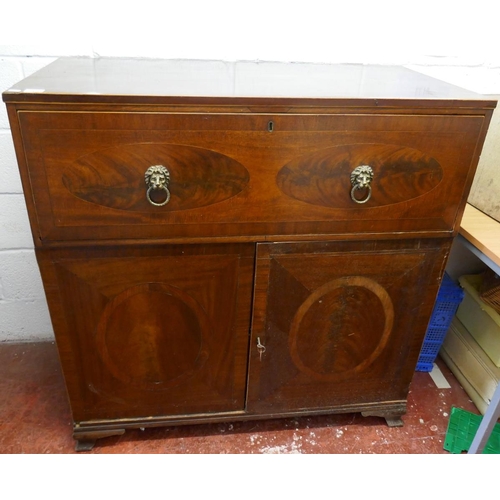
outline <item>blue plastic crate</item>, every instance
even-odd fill
[[[452,320],[464,296],[464,290],[457,284],[445,273],[434,307],[417,364],[416,371],[423,371],[428,372],[432,370],[434,362],[438,354]]]

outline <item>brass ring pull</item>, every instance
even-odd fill
[[[361,204],[365,203],[370,199],[371,195],[371,187],[372,186],[368,185],[364,187],[369,190],[365,198],[359,199],[356,198],[354,194],[356,190],[362,189],[362,188],[355,186],[352,188],[351,193],[351,199],[355,202],[359,204]]]
[[[148,168],[145,173],[145,182],[148,187],[146,194],[146,197],[149,203],[155,206],[160,207],[166,205],[169,201],[171,196],[168,187],[170,180],[170,174],[167,168],[161,165],[156,165]],[[163,201],[158,202],[151,199],[151,193],[154,191],[163,191],[165,192]]]
[[[352,199],[355,203],[362,204],[367,202],[371,197],[372,189],[370,184],[374,176],[373,171],[371,167],[367,165],[362,165],[355,168],[351,174],[351,180],[352,188],[350,194]],[[358,190],[367,190],[367,193],[365,197],[360,199],[356,198],[355,193]]]
[[[151,187],[148,188],[146,195],[148,201],[153,205],[159,207],[166,205],[169,202],[170,198],[170,194],[169,190],[165,186],[161,186],[157,188],[151,186]],[[159,203],[156,202],[151,199],[150,194],[152,190],[157,190],[155,189],[160,189],[165,191],[166,193],[165,200]]]

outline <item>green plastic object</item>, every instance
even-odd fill
[[[459,408],[452,407],[446,435],[443,448],[447,451],[455,454],[466,453],[471,445],[483,417]],[[498,422],[494,428],[486,445],[483,451],[484,454],[500,454],[500,425]]]

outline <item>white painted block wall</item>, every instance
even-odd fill
[[[0,341],[50,340],[53,334],[42,285],[33,249],[33,244],[11,135],[5,107],[2,102],[0,109]],[[33,58],[21,56],[0,56],[0,87],[3,92],[17,81],[50,62],[52,58]]]
[[[3,6],[0,21],[0,92],[59,57],[78,55],[90,56],[155,57],[182,59],[253,60],[331,63],[361,63],[406,65],[480,93],[500,94],[500,55],[496,33],[494,2],[475,1],[473,6],[462,10],[457,2],[421,0],[406,12],[400,11],[404,3],[387,0],[342,2],[350,5],[325,11],[328,2],[313,0],[306,2],[273,2],[257,0],[248,3],[213,0],[209,2],[187,0],[167,3],[144,0],[138,8],[116,8],[116,4],[87,0],[78,11],[74,9],[67,13],[66,2],[11,2]],[[34,257],[33,244],[5,108],[2,102],[0,106],[0,342],[21,342],[35,340],[52,340],[53,334],[38,268]],[[22,29],[13,21],[22,9]]]

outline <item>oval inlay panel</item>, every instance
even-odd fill
[[[171,195],[169,203],[161,208],[161,211],[185,210],[202,207],[226,200],[243,191],[249,180],[249,173],[244,166],[232,158],[211,150],[189,146],[169,144],[141,144],[123,145],[97,151],[79,158],[69,165],[63,176],[63,184],[75,196],[86,201],[110,208],[135,211],[158,212],[158,207],[153,206],[147,201],[144,174],[148,167],[155,165],[164,165],[170,171],[170,183],[169,188]]]
[[[316,205],[334,208],[365,208],[383,206],[407,201],[426,194],[441,182],[443,175],[442,168],[435,159],[418,150],[394,145],[378,144],[353,144],[325,149],[296,158],[283,167],[278,173],[276,181],[278,186],[286,195],[301,201]],[[352,201],[350,194],[352,187],[350,177],[352,170],[361,165],[369,165],[373,169],[374,177],[371,183],[372,191],[371,198],[366,204],[360,205]],[[364,197],[366,193],[360,193],[358,197]]]
[[[313,292],[298,309],[290,327],[289,347],[294,364],[303,372],[307,373],[310,377],[321,380],[334,380],[363,370],[375,360],[386,345],[393,326],[394,316],[393,304],[385,289],[371,279],[360,276],[354,276],[337,279],[327,283]]]
[[[204,349],[203,339],[209,332],[209,322],[201,306],[191,297],[181,290],[159,283],[149,283],[135,286],[121,293],[108,303],[98,325],[96,342],[102,360],[107,369],[117,378],[128,384],[140,385],[147,389],[160,389],[166,385],[177,384],[190,377],[201,368],[208,357],[208,353]]]

